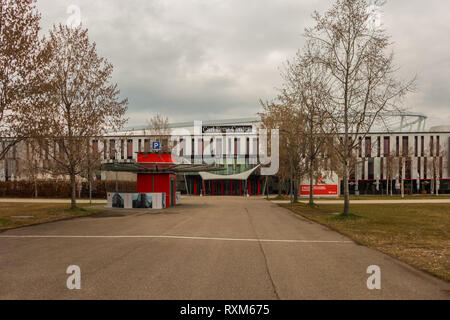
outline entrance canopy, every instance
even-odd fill
[[[207,181],[210,180],[239,180],[243,181],[247,180],[252,173],[257,169],[258,169],[260,165],[259,165],[254,168],[250,170],[237,174],[227,175],[223,175],[215,174],[208,172],[199,172],[199,174],[203,180]]]

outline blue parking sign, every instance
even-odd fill
[[[157,151],[161,150],[161,142],[157,141],[153,141],[152,144],[152,148],[153,150],[157,150]]]

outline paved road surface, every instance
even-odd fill
[[[200,299],[450,299],[450,288],[448,284],[378,252],[356,244],[345,237],[322,226],[299,217],[284,209],[262,199],[229,197],[204,197],[200,198],[184,198],[182,206],[152,213],[113,210],[101,215],[52,223],[0,233],[0,299]],[[70,265],[80,265],[82,276],[82,290],[71,290],[66,289],[66,268]],[[381,266],[381,290],[368,290],[366,268],[371,265]]]

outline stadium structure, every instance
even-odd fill
[[[177,175],[176,189],[188,195],[263,195],[266,190],[270,193],[287,193],[289,189],[289,182],[279,183],[277,176],[271,177],[266,187],[266,178],[260,174],[261,154],[258,131],[261,127],[260,117],[176,123],[169,124],[171,137],[158,135],[151,128],[145,127],[129,128],[119,133],[111,133],[99,138],[92,138],[92,147],[99,152],[104,164],[136,162],[139,154],[152,152],[159,153],[168,152],[175,145],[180,146],[179,155],[183,163],[210,164],[212,160],[222,170],[214,172],[183,172]],[[369,134],[359,137],[359,146],[357,152],[357,163],[351,172],[350,183],[350,193],[355,194],[380,195],[387,194],[387,188],[390,182],[394,193],[400,193],[400,181],[404,181],[404,191],[408,194],[450,194],[450,126],[437,126],[426,130],[426,116],[422,114],[400,112],[385,114],[383,123],[379,123]],[[6,159],[0,162],[0,180],[6,181],[27,179],[25,172],[21,169],[29,154],[28,141],[23,141],[8,152]],[[97,179],[117,179],[117,174],[107,171],[100,171]],[[39,161],[42,166],[47,166],[51,159],[44,152],[40,152]],[[132,173],[119,176],[120,180],[134,180]],[[339,180],[337,193],[342,192],[342,185]],[[154,151],[154,142],[163,148]],[[42,179],[49,178],[42,175]]]

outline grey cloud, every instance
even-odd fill
[[[130,99],[129,115],[131,125],[143,124],[145,119],[158,112],[168,115],[171,121],[181,121],[199,119],[230,118],[251,116],[260,111],[259,99],[272,99],[281,83],[279,68],[285,60],[291,58],[303,44],[302,34],[305,27],[312,25],[311,13],[315,10],[324,11],[331,5],[330,1],[306,0],[250,0],[246,1],[230,0],[136,0],[132,1],[114,0],[37,0],[43,17],[42,26],[45,31],[54,23],[65,23],[68,16],[66,12],[68,6],[73,3],[81,8],[83,24],[88,27],[91,39],[97,43],[100,54],[108,58],[115,66],[114,80],[119,84],[123,95]],[[405,1],[390,0],[384,8],[383,22],[392,36],[398,64],[402,67],[400,75],[406,79],[417,73],[419,91],[404,101],[412,110],[428,114],[432,123],[450,122],[449,97],[450,74],[449,65],[450,44],[446,40],[450,31],[450,24],[445,17],[450,7],[449,1],[429,0],[424,4],[421,0]]]

